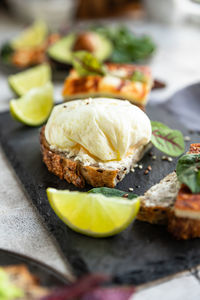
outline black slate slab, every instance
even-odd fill
[[[49,173],[42,162],[39,144],[39,129],[26,127],[12,120],[8,112],[0,114],[0,141],[4,151],[26,191],[30,199],[39,212],[48,229],[56,239],[63,253],[72,266],[74,273],[78,276],[88,272],[100,272],[112,274],[117,282],[139,284],[154,280],[195,266],[200,264],[200,239],[189,241],[176,241],[168,234],[164,227],[156,226],[137,221],[123,232],[115,237],[102,239],[95,239],[83,236],[70,230],[66,225],[59,220],[50,207],[45,192],[47,187],[54,187],[60,189],[65,189],[76,190],[74,186],[60,180],[55,176]],[[117,187],[127,192],[129,187],[134,187],[134,192],[138,194],[142,194],[151,186],[156,183],[175,168],[177,158],[170,162],[160,160],[163,154],[153,149],[153,151],[157,156],[157,160],[153,161],[147,153],[142,162],[144,168],[150,164],[153,170],[146,176],[143,174],[144,170],[137,169],[135,173],[130,173]],[[161,121],[173,128],[180,129],[188,136],[188,131],[179,124],[176,119],[164,110],[158,107],[148,107],[147,112],[151,119]],[[191,142],[198,142],[200,139],[199,135],[191,134],[192,139]],[[91,187],[87,186],[86,191]],[[185,146],[189,147],[189,143]]]

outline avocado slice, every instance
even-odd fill
[[[75,43],[77,36],[77,34],[73,33],[66,36],[48,48],[47,52],[48,56],[56,62],[64,64],[71,64],[72,59],[73,47]],[[103,61],[108,59],[111,56],[113,49],[112,43],[105,37],[98,33],[97,32],[98,37],[100,40],[100,46],[93,53],[99,61]]]

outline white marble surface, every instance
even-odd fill
[[[53,239],[41,222],[40,218],[23,191],[17,178],[1,150],[0,153],[0,201],[1,205],[0,216],[0,247],[31,256],[48,264],[65,274],[70,274],[69,268],[64,262],[61,254],[55,244]],[[167,25],[150,24],[142,22],[140,23],[129,23],[133,30],[140,33],[148,33],[153,36],[158,46],[157,52],[150,64],[152,68],[154,76],[167,82],[167,89],[152,93],[152,97],[153,101],[158,102],[164,101],[174,92],[180,88],[200,80],[200,47],[199,36],[200,28],[180,24],[171,26]],[[189,273],[161,284],[157,284],[151,287],[142,290],[137,293],[134,298],[136,300],[156,300],[161,299],[179,300],[200,299],[200,287],[198,279]],[[11,20],[0,14],[0,42],[13,35],[22,28],[22,25],[13,20]],[[0,111],[8,109],[9,101],[13,96],[7,85],[7,80],[5,75],[0,69]],[[56,86],[55,100],[60,99],[61,84]]]

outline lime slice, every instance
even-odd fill
[[[29,27],[25,30],[17,37],[11,42],[11,46],[15,49],[17,50],[20,49],[24,49],[36,47],[42,44],[47,36],[48,30],[46,23],[40,20],[36,21],[35,21],[32,26]]]
[[[37,126],[45,122],[49,115],[52,109],[53,105],[53,87],[51,83],[48,83],[42,87],[36,88],[31,89],[28,93],[17,100],[11,100],[10,103],[10,112],[13,117],[19,121],[27,125],[32,126]]]
[[[47,82],[51,81],[51,69],[49,65],[48,64],[44,64],[39,66],[35,67],[23,72],[21,72],[15,75],[12,75],[8,77],[8,81],[10,86],[17,95],[22,96],[28,92],[31,89],[35,87],[39,87],[44,86]]]
[[[104,237],[111,236],[120,232],[126,228],[133,220],[139,211],[140,203],[139,199],[129,200],[124,198],[114,197],[106,197],[100,194],[96,194],[79,192],[72,192],[67,190],[61,191],[51,188],[47,188],[47,195],[51,206],[60,219],[72,229],[83,234],[94,237]]]

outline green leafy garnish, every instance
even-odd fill
[[[182,134],[180,131],[171,129],[165,125],[159,122],[153,121],[151,121],[152,130],[152,134],[151,141],[155,147],[159,149],[160,151],[165,153],[168,155],[176,157],[177,156],[181,155],[184,151],[185,148],[184,143],[184,139]]]
[[[80,76],[95,75],[104,76],[105,74],[105,69],[104,65],[100,62],[98,60],[95,56],[90,53],[86,51],[78,51],[72,54],[72,63],[74,68],[76,69]]]
[[[156,45],[150,37],[146,35],[142,36],[137,36],[126,27],[124,26],[120,26],[116,28],[105,27],[99,26],[101,27],[96,27],[91,29],[103,35],[112,41],[114,50],[111,56],[110,61],[120,63],[125,63],[136,62],[141,61],[150,57],[156,49]]]
[[[9,62],[11,58],[11,54],[12,55],[14,51],[12,47],[9,43],[7,43],[3,45],[1,49],[0,55],[3,61],[5,62]]]
[[[178,179],[181,183],[183,183],[189,187],[193,194],[194,193],[200,193],[200,154],[188,154],[184,155],[179,159],[176,170]]]
[[[102,187],[98,188],[94,188],[88,191],[90,193],[98,193],[102,194],[107,197],[124,197],[129,199],[133,199],[138,197],[138,195],[132,193],[126,192],[112,188]]]
[[[72,62],[73,66],[76,70],[80,76],[95,75],[102,76],[107,75],[111,75],[113,76],[112,72],[109,72],[105,65],[100,62],[94,55],[86,51],[76,51],[72,56]],[[122,79],[129,80],[133,81],[146,82],[146,77],[144,73],[138,70],[135,70],[131,76],[121,76],[114,74],[114,76]]]
[[[134,72],[131,77],[132,82],[133,81],[137,81],[145,83],[147,80],[145,75],[141,71],[138,70],[134,71]]]

